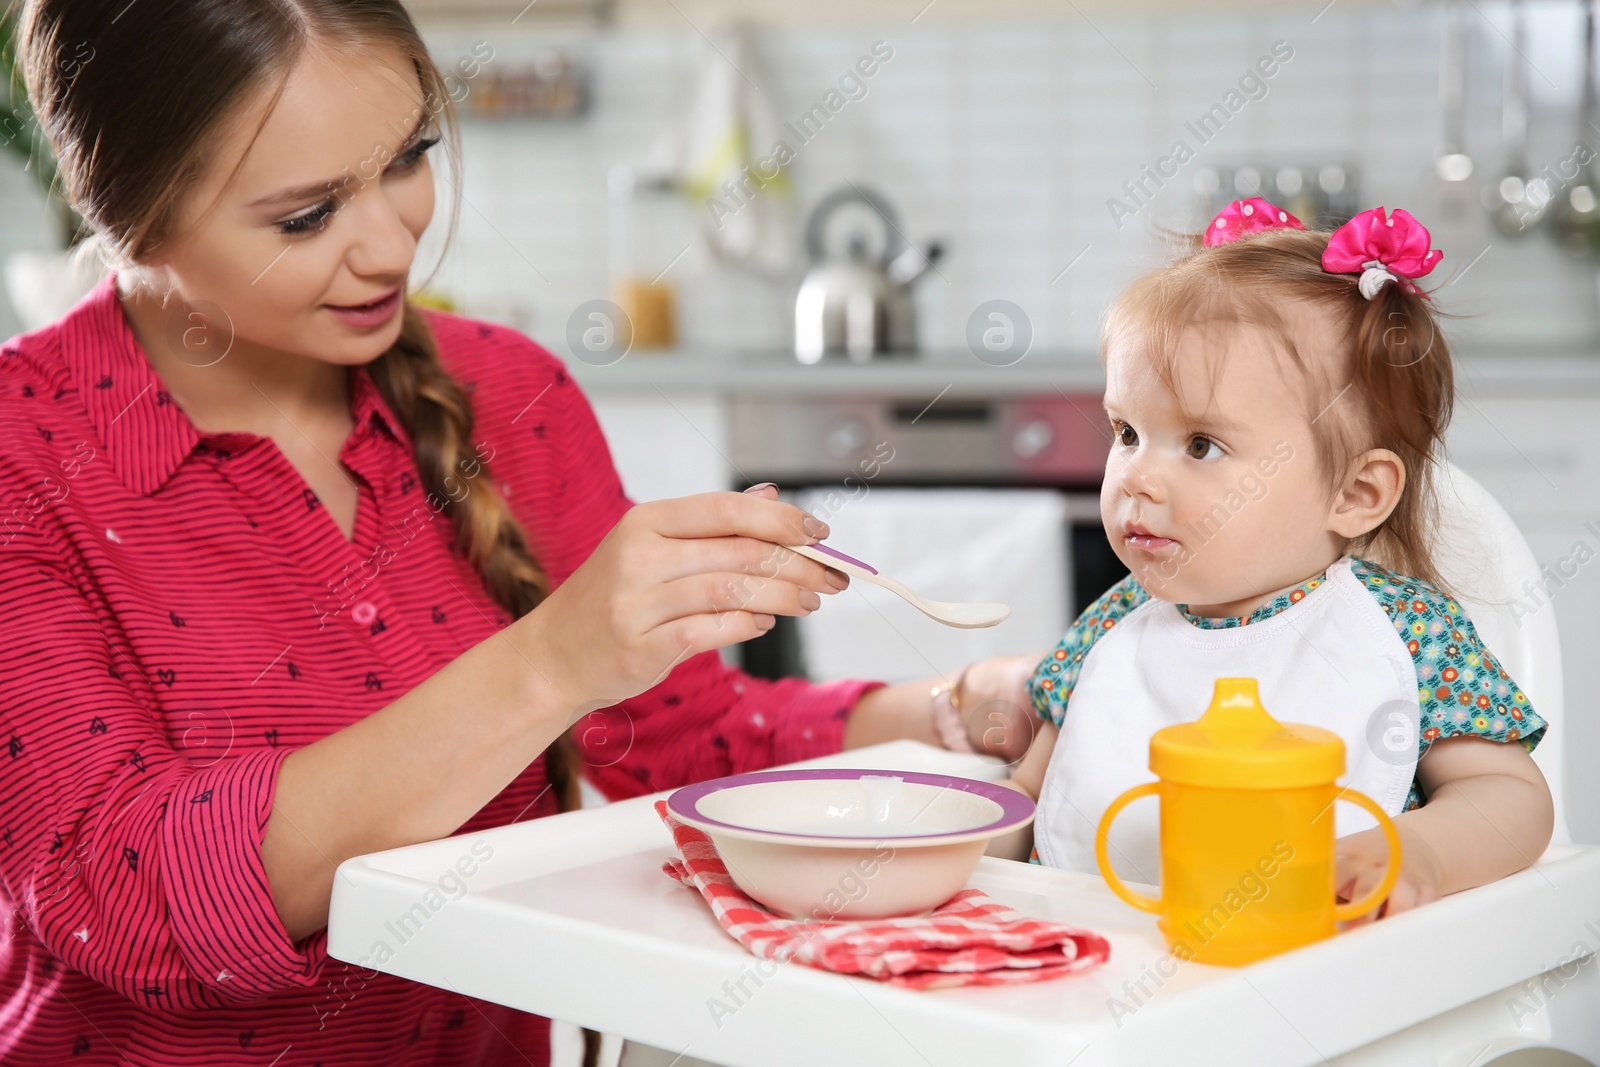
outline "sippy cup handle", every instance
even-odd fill
[[[1159,792],[1161,783],[1156,780],[1130,788],[1114,800],[1105,812],[1096,831],[1095,848],[1097,864],[1100,872],[1114,894],[1133,907],[1149,913],[1160,913],[1161,900],[1130,890],[1116,873],[1109,860],[1107,836],[1114,819],[1126,805],[1136,799]],[[1397,849],[1397,840],[1391,844],[1391,849]]]
[[[1384,877],[1374,889],[1362,898],[1345,904],[1334,905],[1334,921],[1345,922],[1370,912],[1385,900],[1398,880],[1401,870],[1401,841],[1392,820],[1380,806],[1364,794],[1347,789],[1342,791],[1337,799],[1357,804],[1375,816],[1384,834],[1389,850],[1389,863]],[[1151,913],[1160,913],[1161,900],[1130,890],[1116,873],[1109,860],[1107,836],[1113,822],[1122,809],[1134,800],[1159,792],[1161,783],[1153,780],[1131,788],[1114,800],[1103,815],[1096,832],[1095,848],[1098,868],[1113,893],[1133,907]]]
[[[1400,837],[1392,821],[1382,808],[1366,795],[1354,790],[1343,789],[1335,799],[1348,801],[1364,808],[1377,818],[1388,845],[1388,865],[1384,877],[1374,889],[1363,897],[1345,904],[1335,905],[1334,917],[1337,922],[1346,922],[1372,911],[1386,899],[1398,880],[1401,870],[1402,854]]]

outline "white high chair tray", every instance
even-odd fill
[[[350,859],[340,866],[333,890],[327,950],[338,959],[731,1067],[812,1067],[820,1063],[880,1067],[970,1067],[974,1064],[1094,1067],[1112,1064],[1310,1065],[1379,1042],[1351,1061],[1480,1065],[1502,1050],[1556,1042],[1576,1052],[1600,1046],[1600,986],[1591,955],[1600,944],[1600,849],[1550,851],[1535,869],[1241,969],[1182,963],[1169,955],[1152,917],[1120,903],[1097,877],[985,857],[969,883],[1027,914],[1087,927],[1110,939],[1110,962],[1086,973],[1029,985],[918,992],[805,967],[760,962],[721,929],[697,891],[677,884],[659,869],[675,848],[651,804],[660,794]],[[903,740],[795,765],[852,766],[1000,777],[996,762]],[[1510,988],[1560,966],[1554,994],[1548,974],[1537,994]]]

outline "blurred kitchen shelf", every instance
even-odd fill
[[[486,120],[524,119],[576,119],[587,113],[591,97],[590,72],[585,60],[554,48],[544,50],[532,60],[481,72],[459,105],[462,118]]]
[[[570,369],[584,389],[611,390],[675,389],[751,393],[892,393],[906,395],[935,394],[949,386],[953,394],[1009,395],[1083,386],[1099,387],[1103,376],[1092,353],[1068,351],[1030,354],[1021,364],[1002,368],[982,364],[964,350],[929,352],[910,357],[886,357],[859,365],[842,358],[808,366],[784,351],[739,352],[685,349],[667,352],[645,351],[630,354],[619,362],[601,367],[568,360]]]

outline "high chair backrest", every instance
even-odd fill
[[[1532,754],[1550,786],[1555,802],[1554,844],[1571,844],[1564,806],[1564,753],[1565,743],[1562,664],[1556,617],[1541,571],[1530,547],[1508,513],[1481,484],[1448,462],[1439,470],[1439,501],[1434,552],[1437,569],[1456,595],[1486,645],[1529,698],[1533,707],[1548,723],[1547,732]]]

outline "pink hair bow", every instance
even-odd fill
[[[1203,237],[1204,246],[1211,247],[1226,244],[1247,235],[1275,229],[1304,229],[1303,224],[1291,214],[1259,196],[1231,202],[1212,220]]]
[[[1322,258],[1322,268],[1332,273],[1360,273],[1359,290],[1366,299],[1373,299],[1388,282],[1396,282],[1407,292],[1420,292],[1411,280],[1428,274],[1442,258],[1442,251],[1430,248],[1431,236],[1426,228],[1404,209],[1397,209],[1387,218],[1382,206],[1359,213],[1335,231]]]

